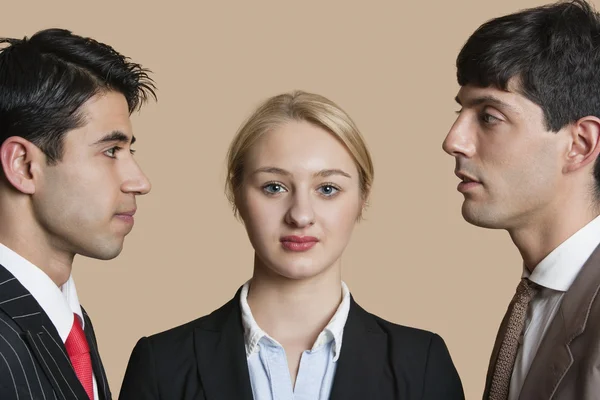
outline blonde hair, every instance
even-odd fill
[[[350,153],[358,170],[360,190],[364,201],[366,201],[374,180],[374,169],[371,157],[363,137],[352,119],[336,104],[330,100],[320,95],[301,91],[294,91],[272,97],[262,103],[250,117],[241,126],[228,149],[227,160],[226,194],[237,216],[236,196],[243,182],[244,166],[244,161],[248,152],[254,143],[264,134],[279,126],[291,121],[306,121],[327,130],[342,142]]]

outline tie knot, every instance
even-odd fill
[[[538,291],[537,285],[536,285],[527,278],[522,278],[517,288],[516,296],[518,301],[528,303],[535,295]]]
[[[89,353],[89,348],[88,343],[83,330],[78,316],[74,313],[74,318],[73,325],[65,343],[65,345],[67,352],[70,357],[81,354]]]

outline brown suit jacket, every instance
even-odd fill
[[[600,287],[600,246],[598,246],[584,265],[569,290],[565,293],[562,302],[541,343],[522,388],[519,400],[585,400],[600,399],[600,298],[598,294]],[[500,345],[500,341],[504,334],[508,320],[508,312],[502,321],[490,360],[483,399],[488,399],[493,365],[495,364]]]

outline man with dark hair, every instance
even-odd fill
[[[456,159],[456,174],[462,181],[457,188],[464,196],[462,215],[470,223],[482,227],[507,230],[523,258],[523,274],[515,295],[501,324],[491,357],[483,399],[597,399],[600,394],[600,298],[596,298],[600,287],[600,111],[600,15],[584,0],[575,0],[533,8],[491,20],[477,29],[467,41],[457,58],[458,82],[461,87],[456,98],[461,107],[458,117],[445,139],[443,149]]]
[[[5,46],[0,50],[0,161],[3,172],[0,176],[0,400],[42,399],[49,400],[83,399],[104,400],[111,397],[90,319],[79,303],[71,272],[75,254],[104,260],[112,259],[121,252],[124,238],[132,229],[137,196],[150,192],[150,184],[134,159],[131,146],[135,140],[129,116],[151,96],[155,97],[155,87],[147,71],[106,45],[89,38],[77,36],[66,30],[48,29],[24,39],[0,39]]]

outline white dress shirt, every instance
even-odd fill
[[[242,288],[240,297],[246,354],[254,400],[325,400],[329,399],[338,359],[341,351],[343,332],[350,308],[350,294],[347,285],[342,281],[342,300],[336,312],[328,324],[318,336],[311,350],[302,352],[295,387],[292,387],[288,364],[283,346],[261,329],[256,322],[247,302],[247,298],[250,280]]]
[[[70,276],[66,283],[59,288],[42,270],[12,250],[0,243],[0,265],[4,266],[24,287],[40,305],[55,327],[64,344],[73,326],[74,314],[78,315],[83,329],[85,323],[72,276]],[[93,373],[93,382],[94,400],[98,400],[98,391],[95,377]]]
[[[560,305],[563,297],[594,250],[600,243],[600,215],[578,231],[555,249],[536,266],[531,274],[524,265],[522,276],[541,286],[540,291],[531,301],[528,307],[522,346],[519,348],[510,384],[509,400],[517,400],[535,355],[542,340]]]

